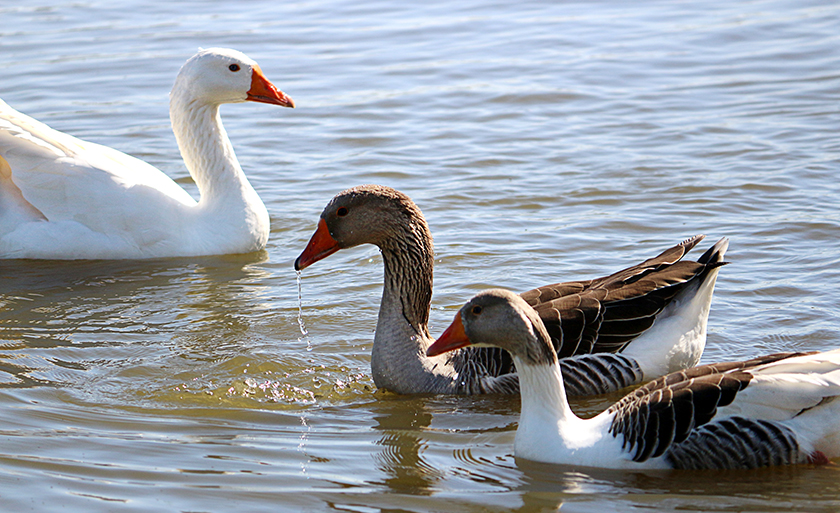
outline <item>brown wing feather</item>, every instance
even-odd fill
[[[687,240],[642,263],[602,278],[554,284],[525,292],[520,295],[537,311],[545,325],[560,358],[595,353],[614,353],[651,326],[659,312],[684,288],[705,278],[712,268],[722,265],[718,242],[696,262],[684,262],[679,260],[702,239],[702,234]],[[515,371],[512,359],[506,351],[482,347],[465,350],[452,362],[463,376],[473,376],[462,383],[466,390],[482,391],[485,377],[502,377]],[[628,376],[608,377],[624,385],[636,383],[641,374],[630,365],[615,367]],[[572,366],[577,373],[569,372],[570,377],[594,372],[583,363],[579,362]],[[516,387],[496,380],[493,391],[503,388],[515,391]],[[588,394],[594,394],[595,385],[586,389],[587,379],[578,386]],[[570,393],[576,387],[567,383]]]
[[[616,352],[653,325],[657,316],[674,297],[687,287],[703,281],[712,269],[724,264],[717,250],[718,244],[712,247],[695,262],[679,260],[703,239],[704,235],[697,235],[670,248],[655,257],[606,277],[591,280],[560,283],[526,291],[520,295],[538,312],[546,327],[560,358],[576,355],[601,352]]]

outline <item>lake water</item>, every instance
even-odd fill
[[[643,259],[695,233],[732,238],[712,309],[705,363],[778,351],[840,347],[840,3],[781,0],[686,2],[429,1],[421,3],[326,0],[309,2],[231,1],[35,0],[20,8],[0,3],[0,96],[9,104],[65,132],[128,152],[163,169],[194,193],[168,125],[168,92],[180,65],[200,47],[231,46],[257,59],[267,76],[298,103],[295,111],[260,104],[226,105],[222,116],[243,167],[270,210],[273,231],[266,251],[256,255],[129,262],[0,261],[0,510],[113,512],[410,511],[837,511],[840,507],[840,471],[836,465],[739,472],[622,473],[536,464],[513,458],[512,445],[519,409],[518,397],[402,397],[376,391],[370,376],[370,352],[381,290],[382,262],[375,247],[342,251],[302,273],[304,337],[298,323],[298,286],[292,264],[312,233],[323,205],[339,190],[363,183],[382,183],[405,191],[422,207],[435,237],[437,260],[431,328],[438,335],[464,301],[489,285],[521,290],[552,282],[602,275]],[[597,398],[574,405],[583,414],[595,414],[616,398]]]

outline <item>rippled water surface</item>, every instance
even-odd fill
[[[840,473],[835,466],[774,469],[753,472],[621,473],[533,464],[511,456],[519,398],[400,397],[376,391],[370,376],[370,351],[381,289],[382,261],[373,246],[343,251],[302,273],[304,336],[298,323],[298,283],[292,264],[313,231],[322,208],[338,190],[364,183],[390,184],[414,197],[432,226],[437,255],[431,332],[438,335],[462,302],[488,285],[523,290],[537,285],[610,273],[696,233],[732,240],[713,305],[705,362],[779,351],[840,347],[840,180],[840,6],[833,2],[565,2],[429,1],[422,4],[333,0],[310,2],[174,2],[117,0],[57,1],[42,5],[36,0],[21,8],[0,4],[0,98],[57,129],[131,153],[159,167],[195,194],[169,128],[167,94],[180,65],[200,47],[229,46],[255,57],[268,77],[298,103],[295,111],[258,104],[227,105],[221,112],[241,163],[271,212],[272,232],[267,251],[254,255],[131,262],[0,261],[0,509],[7,511],[425,511],[628,511],[835,511],[840,508]],[[575,406],[592,415],[615,398],[598,398]]]

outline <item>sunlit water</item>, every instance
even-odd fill
[[[737,2],[422,2],[156,2],[88,0],[0,8],[0,98],[56,128],[130,153],[158,166],[195,194],[170,132],[166,96],[179,66],[201,46],[233,46],[258,60],[267,76],[298,102],[295,111],[257,104],[228,105],[221,111],[239,159],[272,214],[272,234],[266,251],[255,255],[129,262],[1,262],[0,270],[0,511],[371,511],[644,510],[767,511],[836,511],[840,506],[840,475],[835,467],[804,467],[747,472],[621,473],[532,464],[511,456],[519,398],[400,397],[376,391],[370,376],[369,357],[381,289],[382,260],[373,246],[343,251],[303,272],[300,294],[292,264],[314,230],[319,212],[336,192],[361,183],[382,183],[405,191],[421,206],[432,228],[437,254],[431,331],[438,335],[464,300],[489,285],[521,290],[556,281],[606,274],[696,233],[730,237],[729,265],[722,270],[712,311],[705,362],[786,350],[840,347],[840,179],[840,7],[833,2],[771,1]],[[575,405],[593,415],[615,398],[603,398]]]

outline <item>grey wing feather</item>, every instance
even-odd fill
[[[721,427],[707,427],[702,431],[696,431],[713,419],[719,407],[729,405],[739,392],[748,386],[753,376],[749,370],[758,366],[806,353],[779,353],[739,362],[705,365],[670,374],[644,385],[620,400],[607,411],[616,413],[609,431],[616,437],[623,436],[623,447],[632,454],[633,461],[645,461],[650,458],[661,456],[670,450],[672,454],[681,454],[678,446],[691,437],[695,437],[694,446],[703,438],[707,440],[713,431],[724,432]]]

